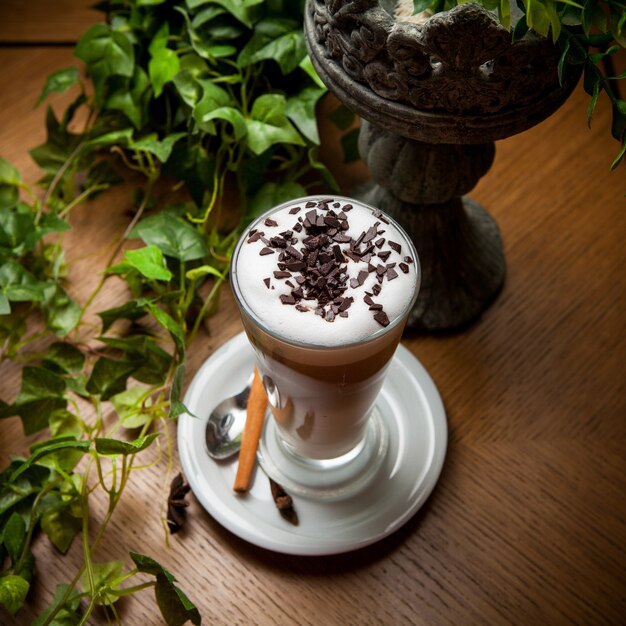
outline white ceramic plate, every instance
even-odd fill
[[[185,405],[196,417],[186,414],[179,416],[178,444],[183,470],[197,499],[218,522],[238,536],[260,547],[283,553],[301,555],[323,555],[347,552],[378,541],[397,530],[417,512],[434,488],[442,469],[447,445],[447,424],[443,404],[433,381],[418,360],[404,346],[399,346],[388,371],[377,405],[387,423],[389,434],[389,447],[381,469],[365,490],[347,499],[327,503],[293,495],[294,507],[301,523],[295,527],[281,517],[273,502],[267,477],[258,468],[251,491],[243,497],[232,492],[237,462],[217,463],[205,451],[205,425],[212,408],[225,398],[235,394],[243,388],[254,366],[254,354],[243,332],[217,350],[198,370],[184,398]]]

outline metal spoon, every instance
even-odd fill
[[[236,395],[228,398],[219,403],[212,411],[207,422],[205,434],[206,446],[209,456],[217,460],[224,460],[234,455],[239,451],[241,444],[241,437],[246,418],[246,411],[253,375],[248,380],[245,388]]]

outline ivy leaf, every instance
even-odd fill
[[[166,162],[170,156],[173,147],[176,142],[186,135],[186,133],[181,132],[169,134],[160,141],[155,133],[150,134],[136,141],[132,141],[129,145],[130,149],[141,151],[148,152],[156,156],[162,164]]]
[[[325,94],[327,90],[315,87],[304,87],[298,94],[287,99],[285,111],[287,116],[295,125],[305,137],[318,146],[320,141],[317,125],[316,112],[316,105],[321,96]]]
[[[130,552],[131,557],[139,571],[156,577],[155,594],[160,611],[168,626],[180,626],[190,620],[196,626],[201,625],[201,617],[197,608],[174,583],[176,579],[172,574],[152,558],[135,552]]]
[[[135,335],[122,338],[101,337],[100,341],[123,351],[125,355],[123,360],[135,364],[136,368],[132,373],[134,379],[149,384],[160,384],[164,379],[170,366],[172,359],[171,355],[160,347],[153,339],[144,335]]]
[[[82,519],[73,515],[68,509],[67,503],[63,503],[62,507],[58,510],[50,510],[43,514],[41,518],[41,527],[52,543],[62,554],[66,554],[69,549],[74,538],[82,528]]]
[[[0,209],[9,209],[15,206],[19,199],[19,186],[21,182],[21,178],[17,169],[4,159],[0,158]]]
[[[266,60],[275,60],[279,65],[284,76],[295,70],[306,56],[306,49],[303,32],[294,21],[278,18],[266,18],[256,23],[253,35],[238,56],[237,62],[240,67],[245,67]]]
[[[147,399],[145,389],[138,387],[133,387],[125,391],[110,398],[110,400],[120,419],[121,424],[126,428],[130,429],[143,426],[151,420],[150,413],[145,412],[143,404],[149,407],[151,403],[148,397]]]
[[[174,342],[178,352],[183,358],[185,354],[185,335],[181,326],[164,310],[153,304],[149,304],[148,307],[151,313],[156,320],[164,329],[168,331]]]
[[[180,68],[180,63],[176,52],[168,48],[161,48],[153,53],[148,65],[148,71],[155,97],[159,97],[163,91],[164,86],[173,80]]]
[[[104,90],[106,81],[113,76],[132,77],[135,67],[135,62],[133,46],[126,34],[113,29],[108,25],[100,23],[91,27],[80,39],[75,48],[74,54],[87,64],[87,73],[93,80],[98,104],[102,105],[104,101]]]
[[[224,274],[214,267],[209,265],[203,265],[193,269],[186,272],[186,278],[190,280],[197,280],[197,279],[208,275],[212,275],[218,278],[223,279],[225,278]]]
[[[305,144],[301,136],[288,120],[285,112],[286,108],[286,100],[284,96],[279,94],[265,94],[256,98],[251,111],[251,119],[246,119],[247,131],[247,145],[254,154],[259,155],[273,145],[279,143],[284,143],[304,146]]]
[[[158,248],[166,255],[184,261],[188,261],[202,258],[209,253],[204,240],[198,231],[182,218],[164,213],[160,213],[140,220],[128,237],[139,237],[148,245],[152,244]]]
[[[48,417],[53,411],[65,408],[67,403],[64,394],[66,387],[64,380],[56,374],[46,369],[32,366],[25,366],[22,371],[22,378],[20,391],[14,404],[0,409],[0,418],[15,415],[20,415],[25,435],[31,435],[48,426]]]
[[[10,614],[15,615],[19,609],[23,606],[25,600],[30,586],[28,582],[23,578],[19,576],[9,574],[4,576],[0,577],[0,603]]]
[[[190,413],[190,412],[181,400],[182,396],[182,391],[185,373],[185,366],[184,363],[177,367],[170,391],[170,395],[169,399],[170,403],[170,409],[169,418],[175,418],[184,413]]]
[[[48,349],[43,361],[47,368],[57,372],[72,374],[80,372],[84,366],[85,357],[81,350],[72,344],[63,342],[54,342]]]
[[[26,525],[22,517],[18,512],[14,511],[5,524],[3,530],[3,542],[12,563],[14,565],[19,561],[23,548],[27,530]]]
[[[150,95],[150,81],[145,71],[139,67],[136,67],[132,79],[120,81],[111,92],[106,101],[106,107],[110,109],[122,111],[136,129],[142,128],[147,117],[148,102]]]
[[[128,377],[138,368],[136,364],[123,361],[117,361],[105,357],[101,357],[96,361],[86,386],[88,392],[93,395],[99,395],[102,400],[107,400],[111,397],[125,390]]]
[[[196,116],[199,122],[204,123],[218,119],[226,121],[232,126],[234,139],[235,141],[239,141],[247,132],[246,121],[240,111],[233,107],[220,106],[202,114],[198,113]]]
[[[145,298],[130,300],[119,306],[96,313],[102,320],[103,325],[102,332],[106,332],[114,322],[120,319],[127,319],[133,321],[139,319],[147,314],[147,306],[150,300]]]
[[[45,457],[63,450],[79,451],[82,455],[89,449],[90,443],[86,440],[78,440],[72,435],[60,435],[31,446],[31,454],[29,458],[17,468],[10,477],[10,481],[12,482],[30,467]]]
[[[17,302],[32,301],[38,302],[44,300],[46,284],[38,280],[19,263],[11,258],[0,267],[0,291],[4,294],[8,301]]]
[[[210,0],[211,3],[221,6],[242,23],[249,28],[253,27],[255,13],[254,6],[261,4],[266,0]],[[186,4],[190,9],[194,9],[202,5],[207,3],[207,0],[186,0]]]
[[[35,107],[39,106],[47,96],[53,93],[62,93],[79,82],[79,73],[77,67],[69,67],[54,72],[48,76],[42,92],[36,102]]]
[[[81,588],[97,600],[95,600],[97,605],[110,605],[114,603],[119,599],[118,595],[110,592],[115,591],[120,589],[120,584],[117,580],[121,578],[124,568],[124,564],[120,561],[112,561],[103,563],[92,563],[93,588],[90,579],[86,571],[81,577]]]
[[[119,264],[124,267],[128,266],[135,269],[147,278],[155,280],[161,280],[168,281],[172,279],[172,274],[167,268],[161,250],[154,245],[150,245],[134,250],[127,250],[124,254],[127,262]],[[113,272],[120,265],[112,267],[109,271]]]
[[[149,447],[161,433],[152,433],[146,436],[138,438],[132,442],[109,438],[95,438],[95,446],[97,453],[105,455],[124,455],[135,454]]]
[[[45,299],[42,306],[42,310],[47,328],[59,336],[65,336],[75,327],[79,320],[81,315],[81,310],[77,303],[71,298],[59,284],[52,283],[47,286],[45,290]]]

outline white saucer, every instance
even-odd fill
[[[186,414],[179,416],[178,445],[183,471],[196,497],[207,511],[223,526],[240,537],[258,546],[278,552],[299,555],[325,555],[346,552],[371,544],[393,533],[412,517],[424,503],[435,486],[442,468],[447,444],[447,424],[443,404],[433,381],[418,360],[404,346],[398,346],[376,405],[388,425],[389,440],[387,454],[379,471],[367,488],[352,497],[334,502],[319,501],[293,495],[294,506],[299,518],[299,525],[295,527],[281,517],[273,502],[267,477],[258,468],[250,492],[245,496],[238,496],[232,491],[237,462],[219,463],[209,458],[205,448],[205,425],[212,408],[225,398],[235,394],[243,388],[255,364],[253,350],[242,332],[212,354],[196,373],[184,398],[185,405],[196,417]]]

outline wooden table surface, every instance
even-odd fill
[[[586,96],[580,88],[553,117],[521,135],[499,142],[494,167],[471,194],[492,212],[501,227],[507,262],[506,284],[499,298],[477,323],[463,333],[436,337],[407,333],[403,342],[430,372],[445,402],[449,428],[449,447],[442,475],[428,503],[399,531],[373,546],[341,556],[300,558],[273,553],[246,543],[217,524],[192,497],[187,527],[166,546],[158,512],[165,462],[137,475],[117,511],[98,556],[128,562],[129,549],[151,554],[173,572],[208,624],[617,624],[626,622],[626,179],[624,166],[611,175],[608,168],[618,146],[609,136],[609,107],[601,101],[590,131],[585,124]],[[64,3],[69,9],[54,21],[34,21],[30,31],[24,26],[22,2],[3,0],[0,16],[0,155],[14,163],[30,183],[40,175],[27,152],[43,140],[45,107],[32,109],[48,72],[73,64],[72,48],[24,44],[75,39],[97,15],[85,9],[87,2]],[[92,291],[112,239],[125,228],[128,187],[75,211],[66,243],[72,294],[80,300]],[[36,542],[37,569],[33,588],[15,624],[27,624],[51,599],[56,583],[70,580],[83,561],[78,540],[64,558],[56,553],[44,536]],[[199,335],[188,356],[191,375],[213,351],[242,329],[231,295],[225,289],[218,314],[210,320],[210,334]],[[160,624],[152,592],[144,591],[120,606],[123,624]],[[3,467],[12,453],[24,453],[33,438],[24,438],[18,418],[0,420],[0,462]],[[0,363],[0,397],[11,402],[19,386],[19,369],[12,363]],[[346,192],[367,174],[362,166],[335,166]],[[123,295],[111,287],[94,306],[113,306]],[[104,501],[96,499],[92,514],[94,522],[103,516]],[[39,15],[37,2],[29,4],[29,15]],[[0,611],[0,624],[14,623]],[[60,108],[63,96],[51,102]]]

